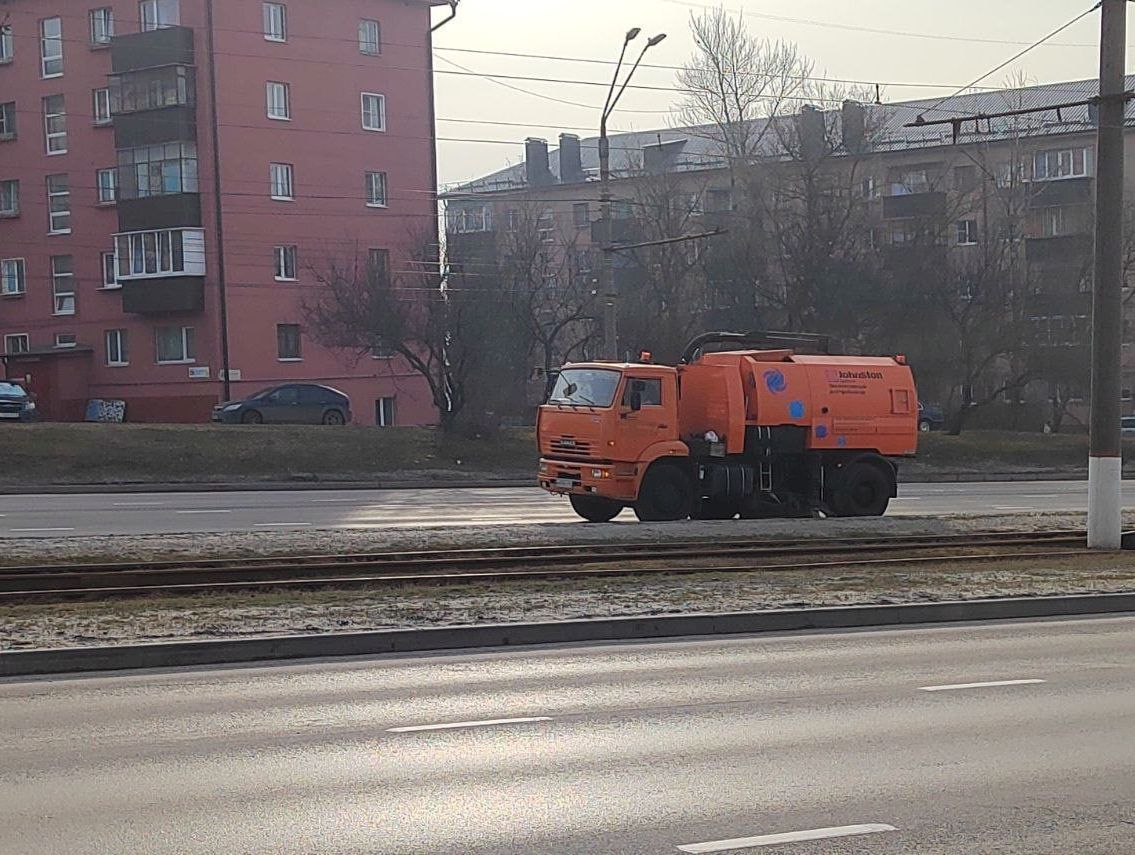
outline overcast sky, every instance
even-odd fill
[[[640,25],[646,35],[665,31],[669,38],[648,54],[648,62],[674,67],[690,57],[689,15],[714,6],[709,0],[462,0],[458,18],[436,34],[437,104],[441,183],[446,184],[476,177],[523,160],[523,139],[540,135],[554,142],[561,130],[594,136],[605,92],[604,87],[519,80],[489,81],[466,71],[608,83],[614,68],[609,65],[475,53],[471,51],[510,52],[613,62],[627,28]],[[883,84],[884,101],[950,94],[950,88],[965,85],[1090,7],[1092,0],[725,0],[724,9],[744,13],[752,33],[764,38],[793,40],[826,76]],[[1022,71],[1038,84],[1098,76],[1099,12],[1095,12],[991,78],[985,84],[1001,85],[1010,73]],[[616,129],[645,130],[674,124],[668,112],[681,96],[674,91],[628,90],[612,123]],[[643,67],[634,82],[645,86],[674,87],[674,70]],[[1129,45],[1135,42],[1135,15],[1130,15]],[[528,95],[500,84],[531,91]]]

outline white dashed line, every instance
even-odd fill
[[[58,527],[54,528],[19,528],[10,530],[14,533],[45,533],[68,532],[75,531],[75,528]]]
[[[1017,680],[996,681],[921,687],[919,691],[934,692],[986,688],[1027,685],[1044,684],[1046,681],[1042,679],[1023,679]]]
[[[802,842],[897,831],[896,827],[884,824],[861,824],[839,827],[822,828],[804,831],[793,832],[681,845],[676,848],[680,851],[687,853],[713,853]]]
[[[234,512],[232,509],[201,509],[199,510],[179,510],[175,513],[183,515],[223,514],[230,514]]]
[[[255,527],[271,528],[276,527],[285,527],[290,528],[309,527],[314,524],[307,522],[280,522],[278,523],[265,523],[255,524]]]
[[[117,502],[113,503],[115,507],[135,508],[146,507],[161,507],[166,505],[168,503],[160,502]]]
[[[523,717],[516,718],[458,722],[454,723],[396,727],[387,729],[387,733],[404,733],[437,731],[517,724],[552,721],[551,717]]]

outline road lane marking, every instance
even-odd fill
[[[680,851],[687,853],[714,853],[769,846],[897,831],[896,827],[890,825],[877,823],[825,828],[802,831],[681,845],[676,848]]]
[[[1042,684],[1047,682],[1042,679],[1022,679],[1014,680],[968,683],[934,686],[920,687],[920,691],[933,692],[986,688]]]
[[[386,732],[391,733],[404,733],[436,731],[517,724],[551,721],[550,717],[525,717],[489,720],[459,722],[443,724],[421,725],[388,728]]]
[[[993,506],[992,510],[1003,511],[1031,511],[1036,509],[1031,506]]]
[[[14,533],[41,533],[64,532],[76,531],[74,528],[57,527],[55,528],[18,528],[10,530]]]
[[[198,510],[180,510],[176,511],[177,514],[186,515],[215,514],[232,514],[234,511],[230,509],[200,509]]]
[[[314,524],[307,522],[280,522],[278,523],[263,523],[255,524],[255,527],[262,527],[266,528],[275,527],[309,527]]]
[[[166,505],[168,503],[162,502],[117,502],[113,503],[115,507],[161,507]]]

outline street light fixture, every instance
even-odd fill
[[[635,27],[627,32],[603,110],[600,125],[599,152],[601,188],[602,258],[600,270],[600,289],[604,296],[604,347],[607,359],[618,361],[617,322],[617,296],[614,285],[613,266],[613,238],[611,214],[610,169],[610,149],[607,128],[608,121],[648,50],[656,46],[666,38],[666,33],[656,35],[648,40],[620,86],[619,76],[623,66],[628,46],[641,34],[641,28]]]

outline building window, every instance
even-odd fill
[[[387,207],[387,174],[384,172],[367,172],[365,185],[367,202],[366,203],[368,207]]]
[[[554,214],[550,211],[542,211],[537,219],[536,227],[541,243],[546,244],[551,244],[555,243],[555,221]]]
[[[96,125],[103,126],[110,124],[112,119],[110,92],[109,88],[104,87],[92,90],[92,100],[93,120]]]
[[[111,366],[124,366],[129,364],[128,337],[127,329],[112,329],[105,332],[106,365]]]
[[[1046,237],[1057,237],[1068,233],[1065,208],[1057,206],[1043,208],[1040,213],[1041,221],[1041,236]]]
[[[956,223],[957,235],[957,245],[961,246],[974,245],[978,244],[978,229],[976,220],[961,220]]]
[[[0,295],[6,296],[21,295],[26,293],[26,269],[25,260],[21,258],[13,258],[11,259],[0,259]]]
[[[90,36],[91,44],[95,46],[102,46],[109,45],[114,35],[114,20],[112,7],[104,7],[91,10],[89,14],[90,20]]]
[[[53,95],[42,99],[45,133],[46,151],[50,156],[67,153],[67,134],[66,125],[65,102],[63,95]]]
[[[30,342],[28,334],[9,334],[4,336],[5,348],[5,353],[9,355],[15,354],[28,353],[30,350]]]
[[[68,255],[51,256],[51,263],[54,299],[54,307],[53,314],[58,315],[74,315],[76,311],[76,299],[72,256]]]
[[[590,225],[590,205],[586,202],[582,202],[573,204],[573,223],[576,227],[583,228]]]
[[[492,215],[491,208],[487,206],[451,208],[447,213],[447,230],[457,234],[492,231]],[[511,229],[515,229],[518,223],[510,218],[509,225]]]
[[[301,352],[301,333],[299,324],[277,324],[278,360],[294,361],[302,359]]]
[[[13,179],[0,181],[0,218],[14,217],[19,215],[19,181]]]
[[[179,0],[143,0],[140,4],[140,22],[142,31],[146,32],[179,25]]]
[[[976,165],[964,165],[955,167],[953,171],[954,181],[954,188],[959,192],[967,193],[976,189],[980,183]]]
[[[118,280],[164,277],[172,275],[205,276],[205,260],[204,231],[200,229],[172,229],[167,230],[125,233],[116,236],[116,267]]]
[[[58,348],[73,348],[77,346],[77,336],[73,333],[56,333],[54,337],[55,347]]]
[[[291,120],[290,103],[290,89],[289,84],[280,82],[268,82],[266,86],[267,110],[267,118],[278,120]]]
[[[374,20],[361,20],[358,30],[360,52],[369,55],[381,55],[381,27],[379,22]]]
[[[380,427],[393,427],[395,424],[395,397],[383,397],[375,401],[375,409],[376,425]]]
[[[14,57],[14,51],[12,31],[10,25],[0,25],[0,64],[11,62]]]
[[[195,79],[191,68],[179,64],[159,67],[110,76],[111,111],[114,116],[159,109],[175,106],[187,106],[195,103]]]
[[[1033,157],[1033,181],[1049,181],[1088,176],[1091,171],[1091,151],[1087,148],[1077,148],[1075,149],[1049,150],[1035,153]]]
[[[54,234],[69,234],[71,230],[71,222],[69,180],[65,173],[46,176],[46,182],[49,217],[49,233]]]
[[[155,342],[156,362],[161,363],[182,363],[195,361],[194,332],[194,327],[164,327],[155,329]]]
[[[275,257],[275,280],[280,281],[295,281],[297,277],[297,247],[293,244],[274,247]]]
[[[116,261],[114,252],[103,252],[101,255],[101,265],[103,277],[103,289],[110,290],[116,290],[121,287],[118,282]]]
[[[278,3],[263,3],[263,12],[264,38],[269,41],[282,42],[287,41],[286,6]]]
[[[62,19],[58,17],[44,19],[40,23],[41,65],[41,73],[43,78],[48,78],[62,76],[64,68],[63,53]]]
[[[118,151],[120,198],[129,199],[184,193],[199,193],[198,165],[196,144],[191,142],[172,142]]]
[[[732,197],[732,192],[727,189],[708,189],[705,195],[705,211],[711,213],[719,213],[731,211],[733,206]],[[874,182],[871,178],[871,186],[869,190],[872,194],[874,191]]]
[[[385,97],[381,94],[367,93],[362,93],[361,99],[362,113],[362,128],[369,131],[386,131]]]
[[[16,106],[15,102],[5,102],[0,104],[0,141],[15,139],[17,135],[16,126]]]
[[[292,164],[271,163],[270,171],[271,198],[277,200],[294,200],[294,169]]]
[[[114,168],[109,168],[96,171],[96,181],[98,196],[98,200],[100,204],[112,204],[116,202],[117,198],[117,170]]]
[[[388,284],[390,277],[390,253],[388,249],[382,248],[372,248],[368,250],[367,269],[368,279],[373,283]]]

